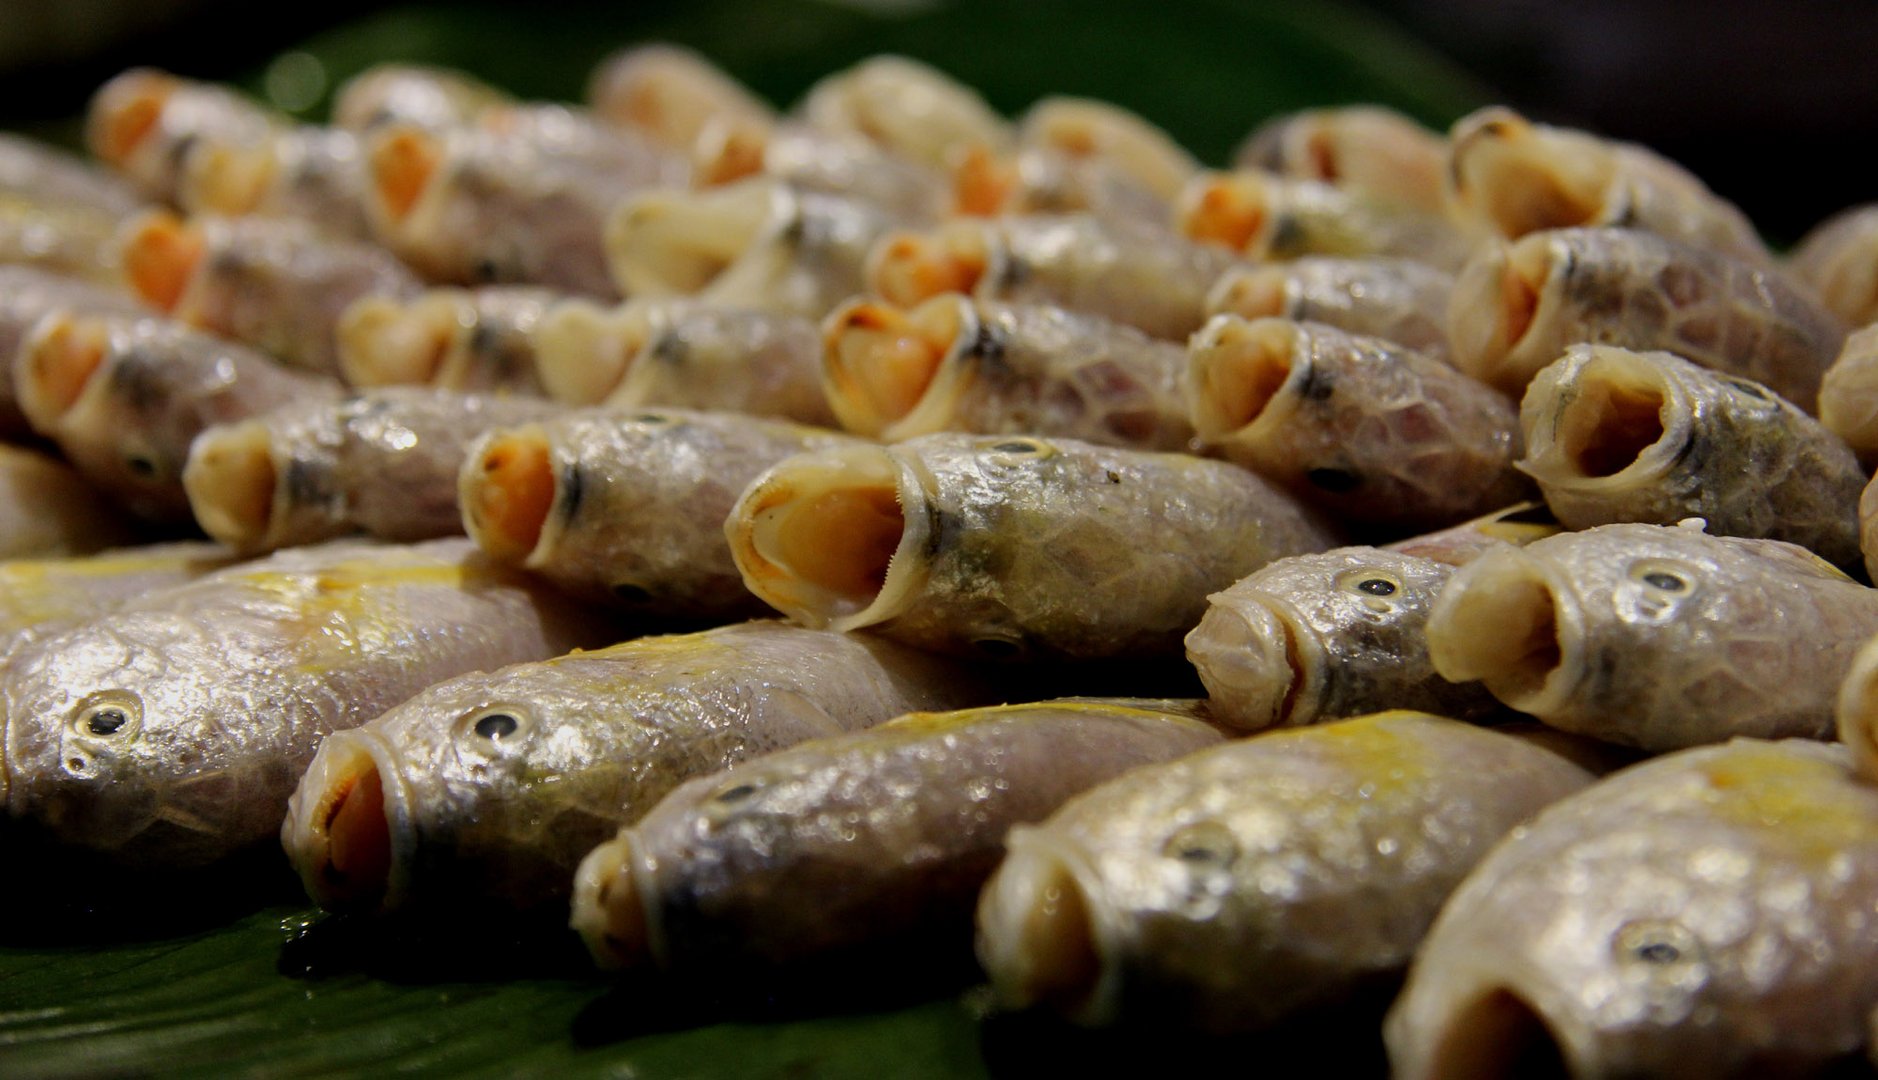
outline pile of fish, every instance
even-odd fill
[[[1485,108],[1440,134],[1383,108],[1334,108],[1269,119],[1216,171],[1143,119],[1098,101],[1049,97],[1012,122],[942,72],[892,56],[829,75],[782,113],[689,51],[639,45],[597,70],[585,107],[520,101],[463,73],[387,64],[342,87],[329,126],[301,126],[230,90],[140,68],[97,91],[86,131],[96,163],[0,137],[0,684],[2,843],[121,870],[189,873],[280,844],[314,902],[362,920],[520,914],[575,928],[600,967],[660,974],[904,972],[977,959],[1003,1004],[1081,1023],[1253,1032],[1331,1014],[1383,987],[1391,1068],[1404,1077],[1809,1072],[1878,1046],[1878,517],[1878,206],[1847,210],[1779,257],[1738,210],[1651,150]]]

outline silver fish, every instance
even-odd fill
[[[1878,940],[1871,932],[1871,912],[1878,903],[1878,789],[1854,776],[1843,747],[1739,739],[1637,765],[1552,806],[1490,854],[1458,889],[1431,930],[1385,1027],[1393,1075],[1405,1080],[1569,1074],[1574,1077],[1813,1075],[1860,1049],[1868,1037],[1868,1017],[1878,1002]]]
[[[634,412],[585,410],[490,432],[469,448],[459,478],[459,502],[466,531],[493,557],[524,568],[589,601],[614,604],[636,612],[692,619],[714,619],[761,614],[764,606],[745,587],[724,538],[723,523],[744,487],[767,467],[796,453],[858,442],[829,431],[737,414],[663,410]]]
[[[1348,189],[1313,180],[1296,180],[1256,170],[1200,174],[1181,196],[1175,211],[1181,232],[1196,241],[1225,247],[1250,261],[1283,260],[1307,256],[1388,257],[1412,259],[1451,271],[1465,262],[1473,244],[1469,236],[1444,215],[1401,202],[1379,199]]]
[[[22,266],[92,282],[105,287],[119,287],[122,277],[116,242],[119,217],[82,204],[45,201],[0,192],[0,265]]]
[[[555,291],[529,286],[494,286],[472,290],[453,288],[432,289],[413,299],[375,296],[362,297],[344,310],[337,327],[339,367],[344,378],[351,386],[422,385],[467,392],[507,392],[541,397],[542,385],[534,333],[552,304],[561,298]]]
[[[1841,211],[1814,227],[1794,246],[1786,265],[1795,276],[1814,288],[1827,307],[1852,326],[1865,326],[1878,320],[1878,204],[1868,204]]]
[[[127,215],[142,205],[143,198],[124,181],[65,151],[30,138],[9,133],[0,133],[0,193],[39,203],[60,203],[80,206],[118,217]]]
[[[1526,391],[1519,416],[1527,453],[1516,465],[1536,480],[1558,520],[1570,529],[1619,522],[1673,523],[1698,516],[1718,535],[1770,538],[1803,545],[1839,567],[1859,566],[1857,501],[1867,476],[1846,443],[1798,408],[1755,383],[1707,370],[1666,352],[1639,352],[1608,346],[1576,345],[1537,375]]]
[[[1167,760],[1221,743],[1220,732],[1194,719],[1192,703],[1121,700],[1067,700],[905,716],[862,732],[813,740],[684,784],[583,860],[575,879],[572,922],[602,968],[656,965],[686,973],[784,965],[906,967],[968,953],[974,902],[1001,856],[1008,828],[1041,820],[1068,798],[1133,768]]]
[[[134,315],[151,311],[148,307],[122,290],[76,279],[27,266],[0,265],[0,438],[16,439],[31,431],[24,415],[19,412],[15,390],[13,368],[22,342],[39,319],[57,309],[83,314]]]
[[[1856,583],[1805,549],[1778,541],[1709,536],[1696,525],[1619,524],[1539,540],[1523,548],[1490,551],[1456,573],[1437,599],[1427,624],[1427,644],[1437,672],[1451,681],[1480,679],[1499,700],[1552,726],[1616,743],[1660,751],[1725,740],[1734,735],[1828,737],[1833,725],[1833,697],[1859,645],[1878,631],[1878,591]]]
[[[979,956],[1004,1004],[1042,1005],[1086,1026],[1138,1020],[1220,1032],[1268,1028],[1344,1001],[1364,985],[1400,975],[1446,897],[1494,843],[1541,807],[1590,783],[1591,774],[1548,749],[1516,737],[1425,714],[1398,711],[1235,741],[1164,764],[1143,767],[1076,797],[1040,825],[1011,830],[1008,855],[983,892],[979,910]]]
[[[1306,110],[1278,116],[1259,124],[1232,157],[1235,168],[1265,170],[1290,177],[1334,184],[1377,198],[1409,204],[1437,214],[1446,211],[1445,179],[1448,165],[1448,145],[1444,136],[1393,110],[1371,104]]]
[[[891,442],[939,431],[1031,433],[1148,450],[1186,450],[1193,437],[1185,395],[1186,351],[1180,346],[1097,316],[1042,305],[1012,304],[943,293],[906,312],[882,302],[857,297],[824,319],[823,385],[828,400],[844,428]]]
[[[1448,353],[1447,318],[1454,281],[1450,273],[1409,259],[1306,257],[1286,262],[1236,268],[1223,274],[1208,297],[1208,314],[1233,314],[1249,320],[1270,317],[1325,324],[1353,334],[1377,337],[1443,357]]]
[[[132,68],[105,82],[91,98],[86,115],[85,140],[93,155],[125,176],[148,200],[171,203],[175,201],[188,146],[201,134],[248,143],[260,143],[285,122],[284,117],[220,85],[184,79],[152,68]]]
[[[391,386],[338,401],[311,400],[287,405],[251,419],[206,430],[193,443],[181,476],[191,511],[206,533],[240,550],[254,552],[333,538],[360,531],[385,539],[409,541],[460,534],[461,520],[456,501],[458,472],[469,444],[489,430],[541,419],[560,411],[556,405],[535,399],[471,395],[427,388]]]
[[[1812,413],[1822,376],[1840,349],[1847,329],[1803,287],[1769,268],[1637,230],[1614,228],[1584,228],[1536,232],[1508,246],[1485,244],[1457,277],[1448,320],[1453,359],[1457,367],[1507,392],[1519,394],[1536,373],[1574,343],[1606,344],[1641,350],[1666,350],[1708,368],[1757,381]]]
[[[1338,519],[1354,525],[1415,531],[1445,526],[1506,505],[1530,493],[1531,483],[1512,467],[1520,449],[1517,409],[1505,396],[1431,356],[1381,339],[1357,336],[1320,324],[1218,315],[1190,340],[1187,385],[1190,412],[1199,440],[1223,456],[1281,484]]]
[[[93,489],[79,473],[61,460],[39,451],[0,443],[0,560],[80,554],[134,541],[132,526],[118,510],[117,500]]]
[[[1172,654],[1204,610],[1205,596],[1278,557],[1332,547],[1331,533],[1284,493],[1235,466],[1193,457],[1106,448],[1070,440],[939,434],[887,447],[853,447],[798,455],[772,467],[748,487],[724,527],[747,587],[767,602],[804,624],[844,629],[867,627],[919,647],[995,659],[1038,658],[1071,659]]]
[[[847,635],[762,621],[688,635],[661,636],[441,682],[362,728],[328,737],[295,794],[281,838],[311,897],[327,908],[370,911],[558,908],[562,917],[579,860],[683,781],[803,740],[865,727],[911,710],[956,708],[989,700],[991,692],[954,664],[863,635]]]
[[[235,216],[252,215],[301,221],[338,235],[362,239],[369,235],[364,206],[366,170],[359,138],[347,130],[307,125],[271,132],[260,142],[247,142],[212,131],[200,133],[188,148],[175,200],[186,212]]]
[[[83,626],[42,640],[8,666],[0,683],[5,725],[3,783],[7,814],[60,842],[121,865],[187,867],[210,863],[276,835],[296,780],[327,733],[361,724],[440,679],[607,642],[614,633],[578,607],[480,560],[466,539],[403,548],[344,544],[300,549],[220,571],[138,600]]]

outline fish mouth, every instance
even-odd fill
[[[609,263],[615,280],[624,295],[650,297],[689,296],[704,292],[723,277],[788,217],[789,194],[782,186],[765,180],[752,180],[723,187],[691,192],[671,190],[652,191],[625,200],[608,220],[605,232]]]
[[[1593,348],[1578,367],[1572,389],[1558,389],[1560,406],[1528,434],[1527,457],[1518,466],[1542,483],[1579,490],[1632,486],[1649,473],[1660,473],[1674,456],[1669,444],[1666,418],[1674,413],[1675,389],[1649,364],[1625,352]],[[1547,389],[1554,389],[1572,374],[1568,369]]]
[[[176,314],[198,266],[205,256],[206,240],[201,230],[165,210],[151,210],[128,219],[119,237],[118,246],[121,266],[126,279],[138,297],[164,313]]]
[[[1852,751],[1859,770],[1869,779],[1878,780],[1878,648],[1869,645],[1859,650],[1839,690],[1835,709],[1838,738]]]
[[[538,373],[545,392],[553,400],[576,405],[637,402],[614,402],[615,395],[626,386],[628,377],[666,319],[662,310],[637,299],[610,310],[587,300],[574,299],[558,303],[542,318],[535,333]]]
[[[1159,198],[1171,203],[1199,169],[1193,158],[1167,136],[1137,116],[1111,105],[1090,99],[1054,96],[1035,103],[1024,116],[1025,142],[1047,147],[1072,158],[1098,158]]]
[[[575,875],[570,926],[580,935],[596,965],[604,970],[617,971],[643,966],[656,958],[655,910],[648,900],[655,892],[639,879],[648,871],[634,849],[630,829],[624,829],[613,839],[599,845],[583,859]]]
[[[544,533],[560,494],[550,441],[540,425],[528,425],[487,435],[468,454],[459,476],[459,500],[467,533],[481,549],[498,560],[512,564],[526,564],[551,545],[544,543]]]
[[[1291,308],[1288,274],[1283,268],[1271,266],[1257,266],[1227,272],[1217,283],[1208,299],[1207,311],[1212,315],[1232,314],[1248,320],[1287,316]]]
[[[1535,231],[1595,224],[1602,218],[1615,167],[1607,150],[1590,139],[1574,138],[1571,134],[1537,127],[1510,109],[1490,106],[1458,121],[1450,134],[1452,183],[1457,197],[1506,237],[1519,237]]]
[[[717,187],[762,174],[772,132],[767,125],[732,116],[720,116],[705,124],[691,147],[694,185],[701,188]]]
[[[1254,440],[1261,429],[1268,430],[1283,423],[1283,413],[1296,395],[1283,393],[1292,382],[1301,382],[1308,373],[1308,362],[1298,364],[1300,328],[1289,320],[1270,318],[1249,321],[1230,315],[1218,315],[1193,337],[1189,347],[1190,414],[1197,434],[1208,442]]]
[[[1569,698],[1583,665],[1578,644],[1584,637],[1577,603],[1567,582],[1556,579],[1546,564],[1523,550],[1507,548],[1488,552],[1455,573],[1433,603],[1425,632],[1431,661],[1438,674],[1452,683],[1480,680],[1495,697],[1515,709],[1540,717],[1555,712]]]
[[[959,386],[960,376],[956,359],[974,333],[978,319],[968,299],[950,294],[934,297],[909,312],[875,301],[857,298],[832,312],[823,323],[823,386],[831,406],[843,427],[860,434],[894,441],[945,429]]]
[[[37,432],[50,433],[58,430],[63,419],[85,398],[87,390],[100,381],[97,377],[110,347],[110,334],[104,321],[59,310],[48,315],[38,323],[20,349],[15,376],[18,406]]]
[[[181,479],[194,517],[205,533],[239,551],[252,552],[265,548],[279,523],[277,510],[290,504],[283,489],[284,473],[276,464],[270,431],[264,422],[253,420],[206,430],[192,442]]]
[[[403,225],[413,216],[420,202],[442,169],[446,154],[445,141],[436,134],[413,125],[402,124],[385,127],[370,137],[365,154],[368,182],[368,203],[375,216],[393,228]]]
[[[1249,257],[1262,257],[1268,247],[1274,226],[1273,195],[1269,184],[1251,171],[1205,175],[1195,179],[1181,197],[1177,214],[1180,231],[1194,241],[1219,245]]]
[[[351,387],[435,384],[462,326],[454,296],[435,293],[408,304],[382,295],[362,298],[347,306],[337,324],[337,348],[342,376]]]
[[[1246,603],[1213,603],[1186,640],[1187,655],[1209,693],[1209,715],[1239,730],[1251,731],[1313,723],[1325,673],[1315,635],[1302,628],[1297,617],[1275,598],[1259,597]]]
[[[811,627],[849,630],[883,621],[908,610],[924,578],[929,525],[926,493],[911,464],[884,447],[849,447],[795,456],[771,468],[750,485],[726,521],[725,534],[746,586],[762,600]]]
[[[1404,1080],[1466,1077],[1486,1080],[1587,1075],[1591,1071],[1575,1068],[1567,1047],[1545,1015],[1520,994],[1507,987],[1490,987],[1444,1018],[1435,1031],[1426,1033],[1414,1059],[1404,1060],[1392,1044],[1392,1065]]]
[[[1552,271],[1551,238],[1537,235],[1511,245],[1489,244],[1462,269],[1456,280],[1448,308],[1454,363],[1467,373],[1509,394],[1520,394],[1538,371],[1558,356],[1556,350],[1545,349],[1540,328],[1550,322],[1548,284]]]
[[[291,799],[282,831],[282,843],[309,896],[322,908],[334,911],[383,912],[396,907],[405,891],[406,829],[409,801],[392,748],[372,733],[353,730],[328,734]]]
[[[274,182],[278,171],[278,160],[272,146],[241,146],[220,142],[201,142],[191,151],[185,165],[180,200],[190,212],[210,212],[232,216],[250,213],[259,205]]]
[[[121,168],[145,142],[158,125],[167,102],[181,84],[174,77],[151,69],[136,69],[110,80],[99,92],[91,107],[86,135],[89,147],[95,156],[114,167]]]
[[[961,218],[930,233],[892,233],[885,236],[870,250],[864,269],[865,280],[872,292],[892,304],[908,310],[931,298],[949,293],[972,295],[988,274],[996,246],[985,224]]]
[[[977,955],[1002,1005],[1015,1009],[1043,1007],[1080,1024],[1097,1025],[1112,1017],[1116,1009],[1120,973],[1106,946],[1099,907],[1092,899],[1101,893],[1084,885],[1092,877],[1074,852],[1060,847],[1037,829],[1019,826],[1009,833],[1007,855],[982,892],[977,915]]]
[[[1019,170],[1013,162],[1002,158],[992,148],[980,142],[962,148],[950,172],[954,214],[983,217],[996,216],[1010,208],[1019,190]]]

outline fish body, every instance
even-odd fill
[[[1445,215],[1402,202],[1378,198],[1320,181],[1292,179],[1258,170],[1202,174],[1182,194],[1176,209],[1180,230],[1195,241],[1223,245],[1250,261],[1280,261],[1309,256],[1386,257],[1412,259],[1451,271],[1465,262],[1471,249],[1471,238]]]
[[[715,140],[699,147],[695,154],[706,159],[700,170],[716,182],[728,182],[754,172],[780,180],[799,190],[825,193],[859,200],[872,205],[897,222],[927,225],[945,214],[950,192],[945,174],[885,150],[866,138],[828,132],[793,123],[764,129],[752,129],[721,125],[711,130]]]
[[[1121,228],[1143,228],[1173,233],[1175,221],[1172,198],[1159,195],[1111,161],[1100,157],[1080,155],[1049,145],[1025,145],[1008,158],[998,158],[983,148],[976,148],[961,157],[952,174],[952,207],[955,212],[985,217],[1086,214]]]
[[[1263,170],[1288,177],[1335,184],[1373,197],[1408,204],[1436,214],[1446,210],[1445,178],[1449,150],[1445,138],[1396,111],[1381,107],[1361,105],[1307,110],[1278,116],[1261,124],[1246,139],[1233,157],[1234,168]]]
[[[123,180],[74,155],[33,139],[9,133],[0,133],[0,193],[39,203],[55,202],[81,206],[117,217],[127,215],[142,205],[143,198]]]
[[[1856,583],[1807,550],[1784,542],[1707,535],[1696,525],[1617,524],[1541,539],[1523,548],[1491,550],[1457,572],[1437,598],[1427,624],[1427,642],[1437,672],[1453,681],[1480,679],[1499,700],[1554,727],[1629,746],[1661,751],[1726,740],[1735,735],[1829,737],[1833,722],[1833,698],[1859,645],[1878,632],[1878,591]]]
[[[1398,978],[1451,890],[1496,842],[1541,807],[1590,783],[1590,774],[1548,749],[1513,736],[1425,714],[1397,711],[1234,741],[1161,764],[1145,766],[1073,798],[1043,823],[1011,830],[1006,859],[985,889],[979,907],[979,956],[1006,1005],[1042,1005],[1084,1025],[1141,1022],[1220,1032],[1266,1029],[1342,1003],[1368,987]]]
[[[338,87],[333,99],[332,122],[334,127],[360,135],[381,126],[408,123],[434,131],[468,125],[491,108],[514,103],[509,95],[461,71],[424,65],[388,63],[371,66]]]
[[[1520,421],[1527,453],[1517,466],[1535,479],[1560,523],[1575,530],[1619,521],[1671,525],[1698,516],[1718,535],[1771,538],[1803,545],[1835,565],[1851,569],[1860,565],[1857,501],[1867,477],[1849,446],[1820,423],[1758,384],[1713,372],[1665,352],[1639,352],[1607,346],[1576,345],[1534,377],[1522,403]]]
[[[149,201],[175,204],[188,150],[197,138],[205,135],[247,144],[260,143],[285,122],[284,118],[241,95],[216,84],[185,79],[151,68],[132,68],[108,80],[94,94],[86,111],[85,141],[94,156],[119,172]]]
[[[531,286],[493,286],[471,290],[448,288],[429,290],[413,300],[368,296],[355,301],[342,315],[338,327],[339,365],[344,378],[351,386],[423,385],[464,392],[514,393],[532,397],[543,394],[534,333],[550,306],[560,299],[558,292]]]
[[[272,131],[263,141],[246,143],[211,132],[202,133],[190,146],[177,195],[178,205],[191,214],[252,215],[301,221],[337,235],[363,239],[369,235],[365,212],[366,169],[358,136],[344,129],[307,125]]]
[[[121,269],[115,245],[119,216],[83,204],[38,199],[0,191],[0,265],[28,267],[89,282],[105,287],[117,287],[121,280]]]
[[[290,793],[324,735],[371,719],[429,684],[458,674],[551,655],[608,640],[612,631],[585,612],[478,559],[467,540],[400,548],[345,544],[301,549],[219,571],[128,603],[94,621],[36,642],[29,655],[14,658],[0,680],[5,722],[4,771],[8,816],[67,846],[125,866],[186,868],[215,861],[276,835]]]
[[[73,467],[50,455],[22,447],[0,444],[0,560],[80,554],[135,541],[134,529],[118,510],[117,500],[95,490]]]
[[[1069,440],[939,434],[885,447],[854,447],[814,452],[781,461],[752,482],[725,523],[734,556],[750,590],[801,623],[845,629],[867,627],[919,647],[992,659],[1087,659],[1170,655],[1204,610],[1205,596],[1278,557],[1332,547],[1331,533],[1290,498],[1243,469],[1201,458],[1115,449]]]
[[[1168,133],[1137,114],[1102,100],[1054,95],[1039,99],[1026,110],[1017,125],[1020,147],[1046,150],[1075,162],[1096,163],[1168,206],[1200,170],[1198,161]]]
[[[1796,244],[1786,264],[1791,273],[1812,287],[1831,310],[1851,326],[1866,326],[1878,320],[1878,205],[1861,205],[1839,212],[1813,228]]]
[[[819,129],[868,138],[887,150],[940,170],[946,167],[955,149],[977,145],[1003,149],[1014,140],[1010,123],[993,110],[974,90],[926,64],[902,56],[881,55],[827,76],[810,87],[794,112],[806,123]]]
[[[1008,828],[1041,820],[1071,796],[1133,768],[1178,757],[1223,742],[1220,732],[1192,718],[1193,702],[1065,700],[905,716],[865,731],[816,739],[689,781],[584,860],[576,881],[573,922],[602,966],[629,967],[651,962],[683,975],[716,977],[738,969],[859,964],[871,970],[919,971],[928,957],[938,962],[969,955],[972,911],[982,884],[998,864]]]
[[[596,114],[611,123],[635,128],[679,150],[689,150],[714,126],[738,126],[763,129],[775,124],[774,109],[725,72],[693,50],[664,43],[634,45],[610,54],[597,65],[589,78],[587,100]]]
[[[1814,1074],[1858,1051],[1868,1038],[1868,1016],[1878,1003],[1878,962],[1869,920],[1878,898],[1878,790],[1855,777],[1843,748],[1792,740],[1776,743],[1739,739],[1638,764],[1548,808],[1484,859],[1454,895],[1430,932],[1385,1028],[1393,1074],[1408,1080],[1442,1076],[1753,1076]]]
[[[14,388],[13,364],[23,341],[41,317],[57,309],[90,314],[133,315],[150,312],[148,307],[119,288],[96,284],[31,267],[0,265],[0,437],[18,438],[30,430],[24,415],[20,413]]]
[[[172,586],[182,584],[232,563],[236,558],[229,549],[212,543],[186,541],[121,548],[84,556],[56,558],[8,558],[0,562],[0,666],[38,640],[109,613],[125,603]]]
[[[1847,336],[1838,355],[1824,374],[1820,388],[1818,414],[1821,424],[1845,440],[1865,464],[1878,463],[1878,323],[1854,331]]]
[[[797,742],[865,727],[908,711],[955,708],[987,701],[991,692],[954,664],[869,637],[756,622],[694,634],[661,636],[441,682],[363,728],[327,739],[296,794],[282,838],[311,895],[324,906],[378,911],[529,909],[564,908],[580,858],[683,781]],[[360,805],[374,787],[383,803]],[[360,853],[376,849],[379,859],[362,863]]]
[[[1285,262],[1235,268],[1221,276],[1208,298],[1209,315],[1232,314],[1248,319],[1271,317],[1328,325],[1353,334],[1380,338],[1439,356],[1447,354],[1447,316],[1453,284],[1453,275],[1427,264],[1401,258],[1348,258],[1311,256]]]

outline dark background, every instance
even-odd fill
[[[1872,168],[1857,161],[1878,130],[1878,2],[1843,0],[1572,0],[1371,0],[1367,3],[1257,0],[1016,0],[653,0],[637,3],[374,4],[358,0],[265,4],[244,0],[9,0],[0,27],[0,124],[71,141],[85,99],[103,79],[131,64],[149,64],[266,92],[268,63],[286,50],[304,50],[325,91],[376,59],[411,59],[459,65],[526,96],[578,98],[592,64],[620,42],[657,37],[695,45],[778,103],[788,103],[819,75],[878,51],[898,51],[930,61],[979,88],[994,105],[1011,112],[1050,91],[1089,94],[1130,106],[1167,128],[1209,163],[1220,163],[1254,122],[1273,113],[1315,104],[1380,99],[1439,127],[1478,104],[1501,100],[1541,118],[1644,142],[1681,161],[1748,210],[1773,242],[1785,244],[1833,210],[1878,197]],[[322,117],[326,101],[317,95],[301,112]]]

